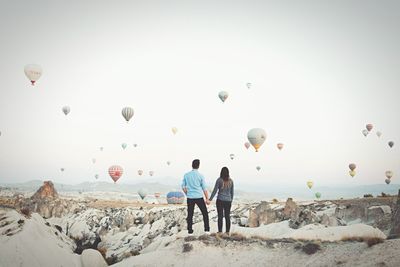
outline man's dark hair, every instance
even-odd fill
[[[196,159],[192,161],[192,168],[194,169],[198,169],[200,165],[200,160],[198,159]]]

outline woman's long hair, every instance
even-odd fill
[[[220,178],[224,181],[223,182],[222,188],[228,187],[230,186],[232,182],[230,178],[229,171],[230,170],[226,167],[223,167],[221,170],[220,174]]]

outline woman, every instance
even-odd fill
[[[231,203],[232,203],[234,192],[234,186],[233,181],[230,177],[229,173],[229,169],[227,167],[223,167],[221,170],[220,176],[217,180],[209,201],[212,201],[213,197],[214,197],[218,189],[218,194],[216,203],[218,216],[218,233],[222,233],[223,217],[225,217],[226,227],[226,233],[229,234],[231,225],[230,218]]]

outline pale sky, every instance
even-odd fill
[[[225,1],[75,1],[2,1],[0,11],[0,71],[1,75],[0,98],[0,182],[22,182],[34,179],[48,179],[63,183],[95,182],[94,175],[98,172],[100,181],[111,181],[107,172],[109,165],[118,164],[126,170],[119,183],[131,183],[145,179],[137,175],[138,169],[155,171],[155,176],[180,178],[191,169],[191,162],[195,157],[201,160],[200,170],[211,185],[224,165],[230,168],[232,178],[238,183],[263,186],[302,185],[310,178],[318,185],[361,184],[384,183],[386,169],[394,172],[393,183],[400,182],[400,67],[400,1]],[[267,133],[267,140],[258,153],[243,148],[250,128],[263,128]],[[24,66],[31,63],[40,64],[44,74],[33,88],[24,74]],[[136,113],[128,124],[124,120],[120,112],[124,106],[131,106]],[[349,177],[348,163],[357,163],[356,178]],[[223,104],[217,96],[220,90],[229,91],[229,98]],[[369,122],[375,127],[366,139],[361,132]],[[65,105],[71,106],[71,113],[66,117],[60,109]],[[278,141],[286,145],[281,152],[276,147]],[[391,150],[386,143],[392,139],[396,144]],[[170,128],[174,126],[180,130],[174,137]],[[232,152],[237,156],[233,161],[228,158]],[[122,142],[129,144],[125,151],[121,147]],[[247,81],[253,83],[250,91],[246,86]],[[380,139],[376,135],[376,129],[383,133]],[[261,165],[260,173],[254,168]]]

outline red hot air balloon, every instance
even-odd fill
[[[123,172],[123,168],[122,167],[117,165],[114,165],[110,167],[108,171],[111,178],[113,179],[114,183],[116,183],[118,179],[122,176]]]

